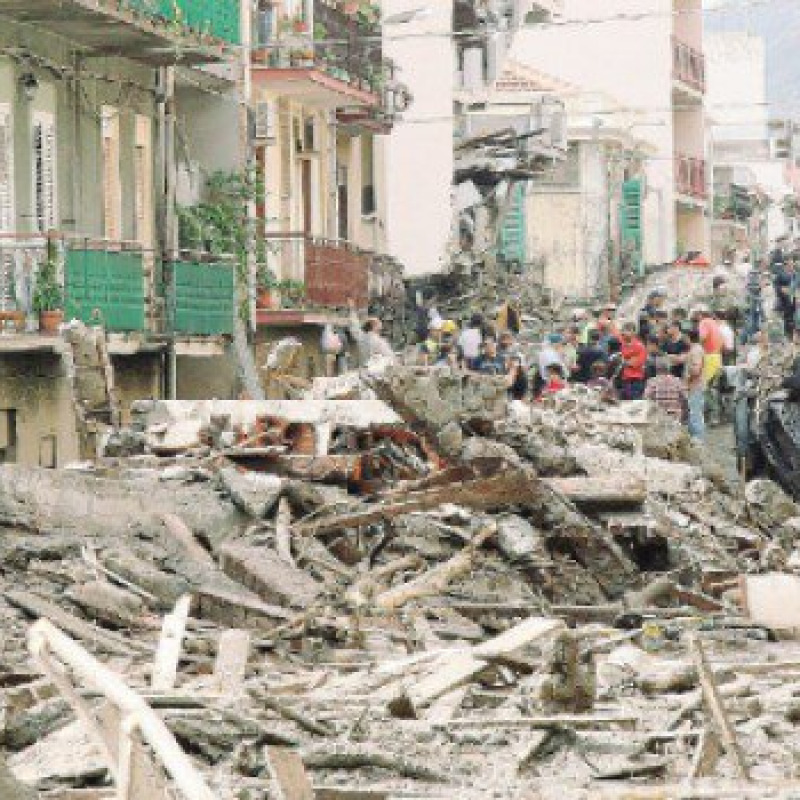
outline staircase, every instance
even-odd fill
[[[67,374],[70,381],[78,432],[80,437],[82,458],[93,458],[97,453],[99,436],[109,428],[118,427],[120,420],[120,410],[114,387],[114,370],[108,350],[104,328],[88,327],[80,323],[74,323],[63,333],[67,347],[64,353]]]

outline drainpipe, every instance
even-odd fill
[[[338,143],[336,110],[329,112],[328,129],[330,137],[329,160],[329,168],[330,182],[329,193],[328,222],[327,226],[330,237],[335,240],[339,240],[339,212],[338,189]]]
[[[251,3],[246,0],[241,0],[240,7],[241,28],[240,33],[241,40],[239,69],[240,73],[238,92],[240,100],[239,107],[240,168],[248,178],[255,181],[256,175],[251,126],[251,110],[253,106],[253,96],[251,67],[252,21]],[[256,331],[255,290],[257,275],[256,242],[256,200],[251,196],[248,200],[246,209],[247,223],[246,252],[246,285],[239,290],[245,293],[247,303],[250,331]]]
[[[160,129],[159,146],[162,175],[162,194],[160,210],[162,235],[161,240],[162,265],[174,260],[177,248],[176,203],[176,188],[175,105],[175,68],[168,66],[159,68],[158,76],[159,98],[159,125]],[[177,368],[176,337],[174,327],[174,285],[167,288],[167,303],[166,316],[168,345],[166,386],[168,399],[177,399]]]

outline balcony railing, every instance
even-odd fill
[[[705,93],[706,83],[705,58],[703,54],[673,37],[673,79],[701,93]]]
[[[33,301],[38,274],[43,264],[49,258],[54,260],[63,292],[65,318],[79,318],[86,323],[98,323],[113,331],[144,331],[147,326],[147,297],[148,275],[152,270],[153,254],[134,243],[114,242],[54,234],[27,234],[3,233],[0,237],[0,327],[21,326],[34,315]]]
[[[705,200],[707,196],[706,160],[684,156],[677,156],[675,162],[675,172],[676,188],[679,194],[695,198],[701,200]]]
[[[380,29],[376,24],[363,21],[344,13],[334,4],[317,0],[314,6],[313,31],[303,18],[281,18],[276,16],[274,9],[262,12],[262,18],[257,26],[258,38],[253,57],[254,64],[279,69],[315,69],[364,91],[379,94],[392,77],[391,64],[383,58]]]
[[[360,309],[366,307],[369,299],[371,266],[374,256],[345,242],[313,237],[300,233],[266,233],[264,239],[264,267],[280,281],[291,281],[303,284],[304,294],[301,304],[305,307],[346,308],[351,299]]]

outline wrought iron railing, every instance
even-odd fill
[[[360,308],[366,307],[369,299],[371,266],[374,255],[342,241],[313,237],[300,233],[266,233],[264,237],[263,262],[259,271],[261,275],[268,275],[279,283],[293,282],[298,285],[302,284],[302,305],[310,307],[346,308],[351,300]]]
[[[257,28],[257,43],[253,58],[254,63],[280,69],[314,68],[362,90],[379,94],[392,76],[392,65],[383,58],[380,29],[377,25],[346,14],[334,3],[318,0],[315,4],[313,29],[303,18],[280,18],[274,10],[265,10]]]

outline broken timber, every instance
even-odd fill
[[[469,649],[443,653],[436,661],[431,670],[425,677],[406,687],[389,701],[389,710],[393,716],[403,718],[418,718],[421,710],[443,695],[465,684],[486,668],[489,659],[501,655],[508,654],[562,629],[564,624],[558,620],[531,617],[494,638]]]
[[[297,535],[315,536],[357,527],[414,512],[433,509],[445,504],[455,504],[478,510],[515,506],[538,505],[542,499],[542,485],[533,471],[508,470],[499,474],[465,481],[458,484],[449,483],[443,486],[436,486],[424,490],[407,492],[401,500],[376,504],[363,510],[295,524],[292,528]]]

